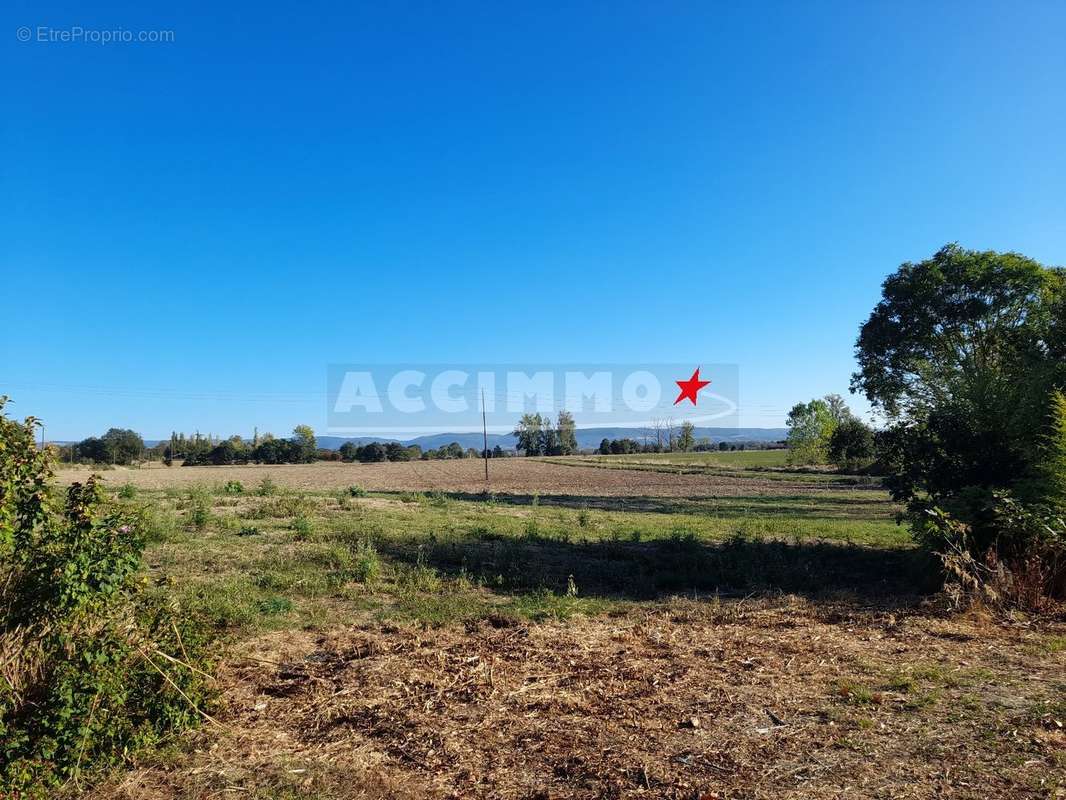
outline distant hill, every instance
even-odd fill
[[[349,441],[359,445],[375,442],[385,443],[397,441],[405,445],[418,445],[424,450],[435,449],[455,441],[465,448],[481,449],[483,441],[482,433],[443,433],[421,436],[410,439],[395,439],[372,437],[360,437],[350,438],[334,436],[317,436],[319,448],[337,450],[344,443]],[[708,438],[715,443],[723,441],[733,444],[744,442],[759,443],[772,443],[785,439],[788,430],[784,428],[728,428],[696,427],[694,434],[697,439]],[[603,438],[612,439],[630,438],[641,441],[644,433],[641,429],[614,427],[578,429],[576,433],[579,449],[596,449]],[[493,448],[497,445],[504,449],[514,449],[515,437],[511,434],[488,434],[488,447]]]

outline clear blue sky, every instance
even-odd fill
[[[50,438],[80,438],[118,424],[155,438],[179,430],[286,433],[298,421],[324,427],[326,366],[334,362],[733,362],[740,366],[742,425],[777,426],[793,402],[832,391],[846,393],[857,330],[878,298],[881,280],[902,261],[925,258],[946,242],[1021,252],[1047,263],[1066,263],[1066,5],[1060,2],[984,3],[428,3],[60,3],[15,1],[1,10],[0,219],[0,391],[13,395],[15,414],[42,416]],[[18,42],[17,28],[173,30],[172,44]]]

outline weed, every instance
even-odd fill
[[[261,479],[256,491],[257,496],[268,497],[277,494],[278,489],[275,483],[268,474]]]
[[[864,706],[879,702],[880,697],[869,688],[860,684],[845,680],[840,680],[836,686],[836,694],[849,704],[859,706]]]
[[[310,519],[306,516],[301,514],[294,518],[290,526],[294,533],[294,537],[296,541],[309,541],[313,535],[314,527]]]
[[[357,484],[353,485],[350,485],[347,490],[349,496],[356,498],[364,497],[368,495],[368,491],[363,487]]]
[[[381,563],[378,553],[369,539],[362,539],[351,550],[351,563],[349,569],[350,575],[354,580],[364,583],[373,583],[381,573]]]
[[[117,493],[119,498],[124,499],[132,499],[136,497],[137,493],[136,487],[131,482],[127,482],[121,486]]]
[[[245,493],[245,488],[240,480],[230,480],[221,486],[221,493],[228,495],[241,495]]]
[[[258,601],[256,605],[258,612],[264,616],[274,616],[282,614],[287,614],[293,610],[293,603],[287,598],[280,596],[272,596],[265,599]]]
[[[199,490],[191,490],[186,503],[187,511],[187,524],[194,530],[198,532],[205,530],[211,519],[211,507],[210,500],[205,493]]]

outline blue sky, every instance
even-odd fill
[[[777,426],[795,401],[847,389],[856,332],[878,298],[881,280],[902,261],[925,258],[946,242],[1021,252],[1050,264],[1066,264],[1066,6],[1061,3],[477,3],[233,4],[7,3],[1,12],[0,277],[4,291],[0,387],[17,401],[10,411],[44,417],[49,438],[80,438],[118,424],[157,438],[177,429],[229,434],[325,425],[326,368],[330,363],[730,363],[740,365],[741,425]],[[19,42],[18,27],[174,31],[171,43]]]

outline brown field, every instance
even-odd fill
[[[227,667],[225,728],[199,734],[194,751],[165,766],[146,767],[102,787],[99,798],[241,797],[358,798],[672,798],[679,800],[762,798],[1060,798],[1066,740],[1062,727],[1062,660],[1030,626],[998,627],[976,618],[907,611],[876,611],[788,600],[718,605],[677,600],[653,611],[531,626],[493,618],[461,628],[430,629],[369,625],[336,631],[268,634],[250,643]]]
[[[236,479],[251,487],[267,476],[281,487],[307,491],[342,489],[354,484],[373,491],[439,491],[476,494],[486,491],[483,461],[473,459],[361,464],[325,462],[303,465],[257,465],[206,467],[153,466],[109,469],[99,473],[111,485],[131,484],[144,490],[217,484]],[[679,474],[641,469],[604,469],[561,460],[506,458],[491,460],[489,490],[497,493],[554,495],[692,497],[754,495],[789,495],[835,488],[816,473],[795,475],[785,482],[770,474]],[[60,470],[59,479],[67,483],[86,479],[94,470],[77,467]]]
[[[953,611],[945,598],[928,592],[929,564],[897,524],[886,491],[858,478],[729,464],[676,475],[665,460],[629,466],[617,460],[601,465],[558,460],[501,459],[491,462],[491,494],[486,495],[482,463],[474,460],[388,464],[114,469],[101,473],[112,490],[130,483],[129,502],[151,505],[157,530],[145,557],[156,584],[218,623],[226,641],[216,721],[102,781],[90,797],[135,799],[378,800],[391,798],[759,800],[811,798],[1062,800],[1066,797],[1066,630],[1062,615],[1033,618]],[[365,545],[381,560],[376,577],[358,577],[351,566]],[[265,475],[289,491],[262,497],[252,490]],[[208,520],[198,527],[189,521],[197,502],[210,504]],[[220,489],[230,479],[246,487],[237,497]],[[61,481],[82,480],[89,471],[63,470]],[[372,493],[340,491],[355,484]]]

